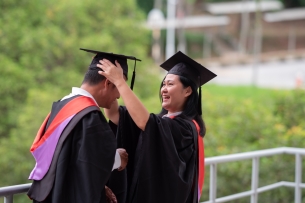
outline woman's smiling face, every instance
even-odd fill
[[[187,87],[185,88],[181,82],[178,75],[171,74],[167,74],[165,78],[162,85],[161,89],[162,103],[162,107],[167,110],[169,114],[172,113],[182,111],[183,109],[188,96],[192,93],[191,87]]]

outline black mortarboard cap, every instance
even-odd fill
[[[160,66],[164,69],[168,71],[168,74],[173,74],[183,76],[193,81],[197,88],[199,87],[199,91],[198,112],[200,116],[202,114],[201,105],[201,86],[217,76],[217,75],[212,72],[186,55],[180,51],[179,51],[171,57],[162,64]]]
[[[183,76],[191,80],[195,83],[198,88],[212,79],[217,76],[217,75],[212,72],[186,55],[184,54],[180,51],[179,51],[171,57],[162,64],[160,66],[164,69],[168,71],[168,74],[172,74],[179,75]]]
[[[97,68],[97,64],[99,64],[99,61],[103,59],[106,59],[110,61],[115,65],[115,60],[117,60],[121,66],[123,70],[123,73],[126,77],[127,79],[128,75],[128,68],[127,59],[133,60],[135,61],[133,74],[132,77],[131,84],[130,88],[133,89],[134,82],[135,78],[135,75],[136,61],[141,61],[141,60],[136,58],[136,57],[110,53],[92,50],[81,48],[79,49],[81,50],[96,54],[92,60],[90,66],[89,64],[89,69],[92,70],[101,70],[98,66]]]

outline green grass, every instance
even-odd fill
[[[250,99],[254,101],[255,102],[262,102],[262,104],[268,102],[268,103],[274,99],[274,97],[278,96],[287,91],[288,90],[278,90],[265,88],[261,88],[252,86],[225,86],[210,84],[212,85],[206,85],[202,86],[202,97],[204,100],[205,96],[207,96],[211,98],[216,97],[225,97],[230,98],[232,97],[238,100]]]

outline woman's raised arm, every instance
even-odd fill
[[[129,87],[125,81],[123,77],[123,73],[120,65],[116,60],[116,66],[106,59],[102,59],[104,60],[100,60],[101,66],[99,63],[97,66],[104,70],[98,73],[104,76],[114,84],[117,88],[119,92],[130,115],[135,123],[141,130],[145,130],[146,124],[149,118],[149,113],[143,104]]]

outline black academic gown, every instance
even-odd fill
[[[157,115],[151,114],[146,125],[145,131],[141,131],[134,123],[128,113],[125,107],[120,107],[120,118],[116,136],[117,136],[118,143],[121,147],[125,147],[129,155],[129,160],[126,171],[127,177],[121,177],[122,179],[116,184],[123,190],[122,182],[126,181],[126,186],[125,190],[127,194],[126,202],[131,203],[169,203],[173,202],[178,203],[191,203],[198,202],[197,161],[197,138],[198,134],[192,121],[181,115],[174,118],[161,118]],[[115,190],[116,186],[113,180],[111,188]]]
[[[134,165],[138,140],[140,135],[141,131],[135,124],[130,116],[124,108],[120,106],[120,121],[118,126],[109,121],[109,124],[116,136],[117,144],[117,148],[123,148],[127,151],[128,155],[128,163],[126,168],[122,171],[115,170],[112,172],[107,185],[113,192],[116,196],[118,203],[126,203],[129,195],[129,190],[134,172],[135,170]]]
[[[56,163],[53,160],[49,170],[45,177],[50,179],[43,182],[44,178],[40,181],[34,181],[28,193],[29,197],[33,198],[33,202],[54,203],[106,203],[105,189],[105,185],[110,176],[114,161],[116,149],[116,144],[115,137],[101,111],[97,110],[92,110],[88,113],[84,113],[66,138],[59,152]],[[54,103],[52,109],[48,124],[52,120],[57,113],[70,99],[67,99],[63,101]],[[46,199],[37,201],[36,197],[41,198],[41,194],[44,189],[49,187],[48,183],[53,182],[51,190],[47,195]],[[50,178],[48,176],[51,170],[54,170],[54,175]],[[74,117],[70,123],[66,128],[73,122]]]

